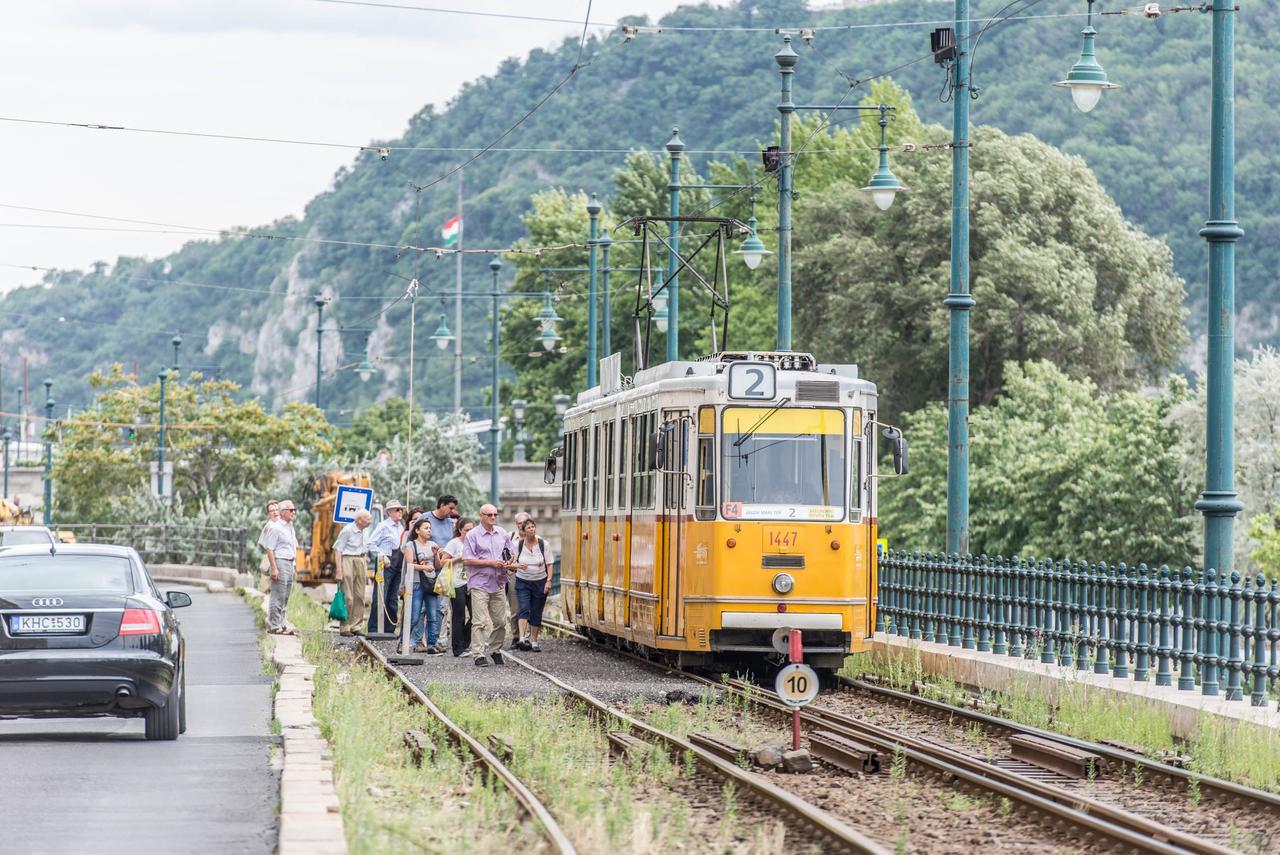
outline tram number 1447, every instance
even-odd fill
[[[775,679],[775,691],[781,701],[788,706],[799,707],[806,705],[816,698],[819,688],[818,674],[809,666],[801,663],[791,663],[782,668]]]

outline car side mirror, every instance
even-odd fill
[[[882,436],[890,443],[893,459],[893,467],[896,475],[906,475],[909,469],[908,460],[908,441],[899,428],[893,427],[885,427],[882,432]]]
[[[187,607],[192,605],[192,599],[190,595],[184,592],[178,591],[168,591],[165,596],[167,604],[170,608],[178,608]]]
[[[549,484],[555,484],[557,473],[557,461],[554,454],[548,457],[545,463],[543,477],[544,483]]]

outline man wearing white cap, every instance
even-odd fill
[[[295,563],[298,544],[293,524],[296,512],[294,504],[287,499],[278,503],[279,518],[269,523],[264,531],[260,541],[266,552],[270,568],[271,583],[268,616],[268,630],[272,633],[286,633],[286,610],[296,569]]]
[[[393,499],[384,506],[386,517],[380,522],[369,539],[369,550],[376,556],[382,580],[379,593],[388,624],[387,629],[392,629],[397,622],[401,576],[401,569],[398,565],[393,570],[391,563],[393,556],[400,552],[402,537],[405,529],[402,521],[405,510],[403,503]],[[368,632],[378,631],[378,620],[379,598],[376,596],[369,615]]]

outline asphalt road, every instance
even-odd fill
[[[160,583],[161,590],[185,590],[193,596],[194,605],[178,612],[187,642],[188,731],[173,742],[146,742],[141,719],[108,718],[0,720],[0,851],[18,853],[269,853],[275,850],[279,776],[270,766],[269,747],[279,739],[271,735],[271,679],[265,676],[251,608],[235,595]]]

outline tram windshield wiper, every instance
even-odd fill
[[[763,424],[768,419],[778,410],[790,402],[790,397],[784,397],[758,419],[756,423],[734,441],[733,447],[738,448],[750,438]]]

